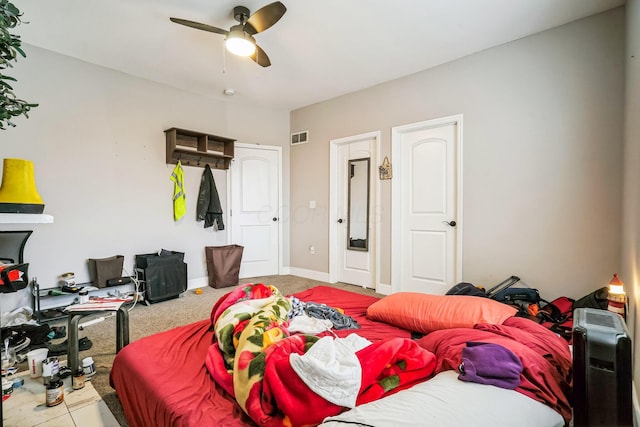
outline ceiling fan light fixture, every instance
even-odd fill
[[[241,28],[237,29],[233,28],[228,34],[225,41],[225,45],[228,51],[236,55],[246,57],[251,56],[255,52],[256,48],[255,39],[250,35],[244,32]]]
[[[170,21],[182,25],[204,31],[220,34],[225,36],[225,45],[227,50],[233,54],[244,57],[250,57],[254,62],[263,67],[269,67],[271,62],[267,54],[261,47],[257,45],[254,36],[270,28],[280,20],[287,10],[284,4],[279,1],[275,1],[261,8],[252,15],[247,7],[241,6],[237,6],[233,8],[233,18],[240,23],[231,27],[229,31],[207,24],[174,17],[170,17]]]

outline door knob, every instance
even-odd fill
[[[343,224],[343,219],[338,219],[337,222],[341,224],[342,222]]]
[[[278,218],[277,217],[273,217],[272,219],[274,222],[278,221]]]
[[[442,222],[452,227],[455,227],[457,225],[456,221],[453,220],[449,222],[445,221]]]

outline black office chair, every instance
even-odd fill
[[[24,263],[23,253],[26,242],[29,237],[33,232],[32,230],[25,230],[23,231],[0,231],[0,261],[6,263]]]
[[[0,266],[0,289],[0,293],[11,293],[26,288],[29,282],[28,275],[28,263],[23,263],[21,264],[11,264],[7,266]]]
[[[24,258],[23,254],[25,245],[27,240],[33,231],[31,230],[26,230],[22,231],[0,231],[0,263],[10,265],[4,267],[0,273],[0,293],[6,293],[15,292],[24,288],[29,284],[28,275],[28,263],[24,263]]]

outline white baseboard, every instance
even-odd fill
[[[321,272],[310,270],[291,267],[289,269],[291,275],[299,276],[305,278],[321,281],[329,283],[329,273]]]
[[[377,293],[385,295],[388,295],[392,293],[392,290],[391,285],[379,283],[376,289],[376,291]]]
[[[206,287],[210,284],[209,283],[208,277],[200,277],[202,278],[190,279],[189,278],[187,285],[187,289],[190,290],[199,288]]]
[[[632,394],[633,416],[633,425],[637,427],[640,426],[640,404],[638,398],[637,390],[635,385],[635,381],[633,381],[632,384]]]
[[[293,267],[282,267],[280,274],[283,275],[293,275],[313,280],[322,281],[322,282],[331,283],[329,279],[329,273]],[[208,279],[206,278],[189,280],[189,284],[188,289],[192,289],[208,285]],[[375,290],[378,294],[388,295],[392,293],[391,285],[385,284],[379,284]],[[192,283],[200,280],[204,281],[203,284],[196,285]]]
[[[331,283],[329,280],[329,273],[320,272],[292,267],[290,267],[290,272],[289,274],[315,280]],[[392,290],[391,285],[385,284],[378,284],[375,290],[378,294],[387,295],[391,294]]]

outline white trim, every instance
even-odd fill
[[[632,381],[632,388],[633,392],[632,393],[633,418],[633,425],[636,426],[640,426],[640,404],[638,400],[638,395],[635,383],[635,381]]]
[[[375,203],[374,203],[370,218],[375,223],[375,234],[374,232],[375,246],[374,279],[373,288],[376,292],[385,294],[386,295],[391,293],[390,290],[385,293],[382,292],[388,285],[381,283],[380,270],[381,272],[381,250],[380,237],[382,232],[381,229],[381,222],[380,220],[382,208],[381,201],[381,182],[378,168],[382,161],[381,150],[381,132],[377,130],[376,135],[375,151],[372,155],[373,165],[372,173],[375,184]]]
[[[293,267],[291,267],[289,274],[305,278],[324,282],[329,283],[329,277],[328,273],[311,270],[304,269]]]
[[[203,288],[209,286],[209,279],[207,275],[206,277],[202,277],[193,279],[189,279],[187,283],[187,290],[190,290],[199,288]]]
[[[227,223],[226,244],[229,245],[232,243],[232,220],[233,222],[232,213],[232,196],[231,179],[232,177],[231,166],[226,171],[226,201]]]
[[[388,295],[392,293],[392,286],[388,284],[385,284],[379,283],[377,289],[376,287],[376,292],[383,295]]]
[[[399,164],[401,155],[401,144],[395,142],[400,134],[416,129],[424,129],[440,127],[452,124],[456,124],[457,178],[457,193],[456,220],[457,224],[456,243],[456,265],[454,282],[460,282],[462,277],[462,254],[463,214],[462,199],[463,189],[463,155],[462,151],[463,145],[463,114],[458,114],[441,118],[392,127],[391,137],[392,159]],[[402,172],[401,168],[395,167],[393,171],[392,196],[392,220],[391,229],[392,243],[391,284],[392,292],[400,291],[401,271],[400,265],[402,254],[401,242],[399,238],[401,227],[401,198],[400,179]]]
[[[329,264],[328,283],[337,283],[337,275],[338,255],[335,249],[337,241],[337,206],[339,206],[338,195],[337,169],[339,146],[370,139],[375,140],[371,147],[370,187],[374,190],[370,201],[369,218],[370,224],[375,225],[370,236],[371,243],[370,247],[374,250],[371,266],[372,287],[375,291],[380,280],[380,249],[379,244],[380,222],[377,215],[377,208],[380,198],[380,185],[377,171],[381,141],[381,131],[372,131],[366,133],[330,140],[330,197],[329,220]],[[376,183],[372,185],[374,179]]]
[[[51,215],[45,214],[34,214],[12,213],[0,213],[0,224],[26,224],[49,223],[53,223],[55,218]]]
[[[335,212],[335,208],[338,204],[338,183],[336,178],[339,147],[337,143],[330,141],[330,184],[329,195],[330,199],[329,204],[329,264],[328,283],[337,283],[337,276],[336,267],[338,262],[337,257],[338,255],[335,250],[337,238],[336,223],[337,220]]]
[[[283,225],[284,219],[283,212],[283,170],[282,147],[278,146],[242,143],[235,143],[234,148],[236,147],[246,149],[263,150],[276,151],[278,155],[278,206],[277,210],[278,228],[278,275],[282,274],[284,268],[283,251]],[[230,184],[232,178],[228,175],[227,202],[227,211],[231,213],[231,202],[232,194]],[[228,244],[232,243],[232,231],[233,229],[231,225],[232,220],[232,214],[229,217],[229,223]]]

